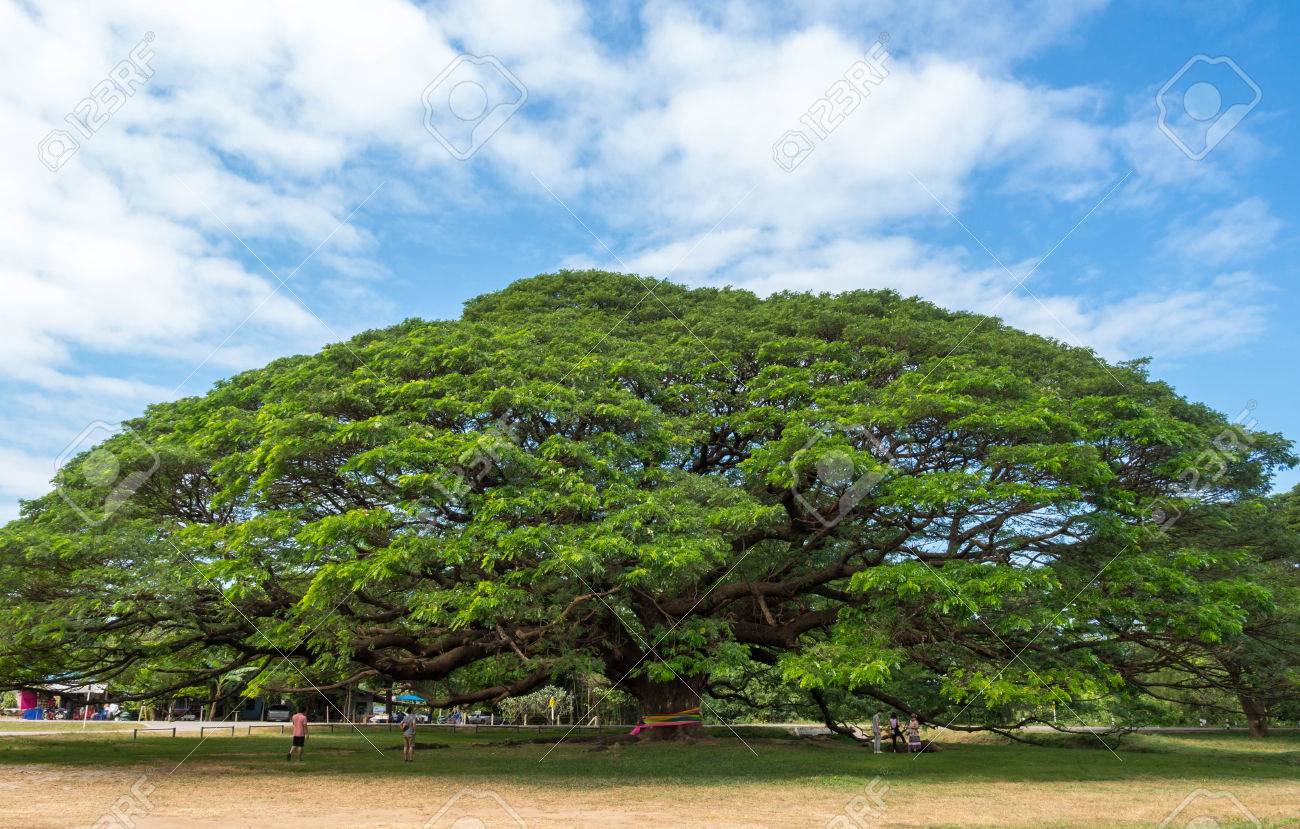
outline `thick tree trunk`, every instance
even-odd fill
[[[705,676],[675,675],[664,682],[657,682],[644,675],[644,671],[663,658],[641,636],[625,635],[618,627],[606,642],[605,675],[637,699],[641,717],[670,714],[697,707],[702,708],[701,697]],[[660,740],[689,739],[702,736],[705,731],[700,724],[683,726],[662,726],[644,729],[639,735],[640,739]],[[644,627],[650,631],[657,625],[675,626],[678,620],[666,618],[653,600],[643,601],[634,598],[633,605]]]
[[[1254,737],[1265,737],[1269,736],[1268,723],[1268,715],[1266,706],[1258,700],[1246,694],[1239,694],[1238,698],[1247,720],[1250,734]]]
[[[655,682],[645,677],[634,677],[624,681],[624,687],[638,700],[642,716],[671,714],[692,708],[701,707],[700,692],[703,681],[695,677],[684,677],[665,683]],[[644,739],[659,740],[685,740],[702,736],[704,731],[701,725],[697,725],[647,728],[641,735]]]

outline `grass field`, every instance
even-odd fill
[[[1055,738],[1044,748],[990,738],[941,737],[937,754],[877,756],[837,739],[790,739],[762,731],[712,737],[690,745],[640,744],[593,750],[594,743],[572,741],[520,742],[520,735],[458,733],[425,729],[414,764],[402,763],[399,736],[390,731],[310,736],[305,764],[286,763],[287,738],[276,735],[188,737],[109,735],[9,736],[0,741],[0,820],[4,827],[92,826],[116,802],[126,821],[111,819],[100,826],[169,827],[423,827],[712,826],[740,827],[963,826],[1061,827],[1157,826],[1196,790],[1231,794],[1265,826],[1300,826],[1300,736],[1286,735],[1259,741],[1224,734],[1128,736],[1117,746],[1118,758],[1092,737]],[[1197,795],[1169,826],[1256,826],[1230,799]]]

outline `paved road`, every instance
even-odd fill
[[[0,719],[0,737],[29,736],[46,736],[79,733],[120,733],[129,732],[134,728],[176,728],[177,733],[197,732],[207,727],[236,725],[236,731],[245,730],[248,725],[278,725],[271,723],[236,723],[229,721],[133,721],[129,722],[91,721],[48,721],[48,728],[35,729],[25,727],[27,723],[35,722],[8,718]],[[10,725],[22,723],[24,727],[9,730]]]
[[[13,724],[34,722],[3,717],[0,721],[0,737],[29,736],[47,736],[78,733],[118,733],[129,732],[133,729],[176,729],[177,734],[200,732],[204,729],[217,728],[229,729],[233,725],[237,734],[246,734],[251,725],[255,731],[265,728],[271,734],[276,726],[288,727],[289,723],[236,721],[232,720],[164,721],[132,721],[128,722],[88,721],[48,721],[48,728],[18,728],[10,730],[5,727]],[[504,725],[458,726],[425,723],[420,728],[438,728],[513,729],[517,727]],[[395,730],[397,725],[375,724],[358,724],[360,728],[381,728],[390,727]],[[325,722],[313,722],[308,725],[317,728],[330,725]],[[563,729],[570,728],[566,723],[544,728]],[[604,728],[632,728],[632,725],[620,726],[608,725]],[[527,729],[534,729],[538,726],[530,725]],[[340,727],[344,723],[333,723]]]

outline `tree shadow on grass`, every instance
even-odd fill
[[[515,783],[579,788],[600,785],[738,786],[786,783],[851,788],[878,774],[893,782],[941,783],[1040,782],[1060,783],[1147,780],[1288,780],[1300,779],[1300,737],[1275,737],[1266,750],[1254,749],[1248,739],[1164,742],[1132,734],[1121,741],[1116,756],[1088,734],[1054,739],[1043,746],[979,743],[941,743],[936,754],[876,754],[848,741],[712,737],[691,744],[643,743],[596,748],[589,742],[505,744],[494,740],[448,739],[451,747],[417,752],[415,763],[403,764],[393,750],[401,744],[389,735],[336,735],[309,738],[304,763],[285,764],[286,740],[267,737],[213,738],[196,747],[194,739],[161,738],[136,741],[117,738],[72,741],[38,738],[13,738],[0,741],[0,766],[39,764],[76,767],[144,767],[187,770],[251,776],[269,774],[350,775],[374,778],[434,777],[478,782],[500,778]]]

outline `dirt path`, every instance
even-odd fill
[[[857,807],[870,806],[866,826],[1157,826],[1192,790],[1186,783],[1142,780],[1101,784],[1036,784],[1031,789],[1014,784],[884,788],[885,812],[877,816],[867,796],[855,802],[841,790],[809,785],[702,787],[604,787],[587,791],[551,789],[503,781],[485,782],[478,790],[463,790],[461,782],[435,778],[377,779],[372,776],[299,776],[286,766],[286,775],[224,775],[221,767],[190,764],[170,777],[166,768],[103,771],[46,766],[10,767],[0,785],[0,827],[34,829],[95,826],[106,813],[111,817],[97,826],[133,829],[301,829],[340,829],[358,827],[394,829],[503,827],[537,829],[580,826],[619,827],[721,827],[753,829],[776,827],[822,827]],[[1232,792],[1268,825],[1295,825],[1276,822],[1300,814],[1300,784],[1239,784]],[[1222,803],[1197,803],[1195,815],[1229,816]],[[113,819],[109,810],[116,801],[123,820]],[[831,826],[858,826],[841,820]]]

